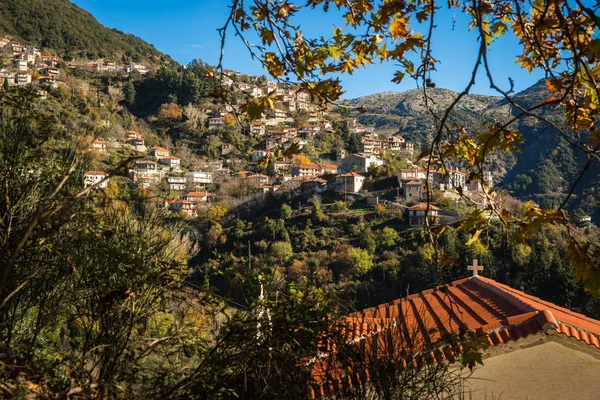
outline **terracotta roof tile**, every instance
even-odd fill
[[[190,192],[186,194],[185,197],[206,197],[210,195],[209,193],[203,192]]]
[[[415,345],[430,345],[440,338],[440,332],[457,333],[465,329],[486,333],[489,345],[498,345],[521,339],[533,334],[553,331],[600,348],[600,322],[482,276],[477,276],[460,280],[381,305],[352,313],[342,319],[345,338],[359,347],[359,353],[366,358],[379,356],[389,349],[377,344],[395,334],[397,342],[406,341]],[[312,365],[313,381],[308,393],[313,397],[321,397],[348,385],[355,385],[369,381],[368,368],[360,372],[338,369],[332,374],[331,368],[324,376],[325,357],[316,360]],[[367,352],[375,351],[371,357]]]
[[[426,210],[428,207],[429,209],[430,210],[437,211],[441,210],[439,208],[431,204],[428,205],[427,203],[419,203],[407,209],[410,211],[419,211]]]
[[[364,179],[364,176],[356,172],[348,172],[350,173],[340,174],[335,177],[363,177]]]

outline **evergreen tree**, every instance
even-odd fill
[[[135,105],[136,97],[136,92],[135,87],[132,81],[128,80],[124,85],[123,88],[123,92],[125,104],[129,107],[133,107]]]
[[[189,72],[184,75],[178,97],[179,104],[182,105],[193,104],[198,102],[200,95],[200,90],[201,86],[199,78],[193,72]]]

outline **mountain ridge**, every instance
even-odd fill
[[[58,53],[62,57],[69,59],[84,58],[92,60],[104,58],[127,62],[141,62],[145,61],[155,65],[165,62],[173,62],[171,57],[159,51],[152,45],[140,38],[103,25],[90,13],[68,0],[0,0],[0,33]]]
[[[533,199],[544,207],[553,207],[561,203],[570,188],[568,183],[574,181],[577,168],[584,163],[584,153],[571,146],[552,126],[533,117],[522,117],[509,126],[522,133],[524,141],[520,153],[496,154],[489,157],[489,167],[493,172],[499,186],[510,191],[521,200]],[[364,110],[356,116],[362,124],[373,126],[379,131],[387,134],[400,133],[408,140],[414,142],[417,148],[425,148],[432,138],[435,126],[434,118],[424,105],[422,89],[412,89],[404,92],[383,92],[345,100],[343,104],[354,106]],[[507,122],[522,112],[500,96],[469,94],[464,96],[450,113],[448,123],[462,125],[470,132],[476,132],[484,122]],[[586,173],[586,178],[577,190],[570,204],[571,208],[580,207],[591,213],[597,212],[595,208],[596,200],[600,194],[594,184],[600,177],[600,168],[594,166]],[[529,108],[551,95],[545,84],[545,80],[541,79],[531,86],[511,96],[512,101],[524,108]],[[433,103],[432,109],[440,116],[457,96],[457,92],[441,88],[427,89]],[[558,126],[564,123],[561,107],[547,105],[535,111],[538,115]]]

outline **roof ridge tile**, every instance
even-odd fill
[[[488,290],[498,295],[504,299],[508,301],[514,306],[524,312],[537,311],[542,311],[536,308],[520,299],[516,296],[503,288],[498,286],[496,282],[490,279],[479,277],[481,276],[475,276],[468,279],[470,281],[476,284],[484,289]]]

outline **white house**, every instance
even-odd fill
[[[295,177],[314,176],[318,176],[326,174],[333,174],[337,173],[337,166],[333,164],[299,164],[292,167],[292,176]]]
[[[212,197],[212,194],[206,192],[202,192],[192,191],[194,192],[189,192],[183,196],[183,199],[188,201],[195,202],[207,202],[209,197]]]
[[[20,71],[27,71],[28,69],[28,65],[27,60],[20,59],[16,59],[14,62],[14,68]]]
[[[136,71],[143,75],[149,72],[149,68],[141,64],[134,64],[130,66],[132,67],[131,68]]]
[[[208,129],[216,129],[223,128],[225,125],[225,118],[223,117],[214,117],[208,119]]]
[[[169,156],[170,152],[166,149],[161,147],[152,147],[149,152],[150,155],[160,160],[161,158]]]
[[[25,52],[15,57],[15,60],[23,60],[27,62],[29,64],[35,64],[35,55]]]
[[[252,98],[257,98],[263,95],[263,90],[255,86],[251,86],[244,91],[249,94]]]
[[[253,162],[257,162],[266,157],[268,156],[266,155],[272,155],[272,153],[264,150],[254,150],[252,153],[251,157],[251,161]]]
[[[264,136],[266,132],[265,125],[261,122],[251,122],[249,130],[251,135],[258,136]]]
[[[268,185],[271,183],[271,179],[269,176],[262,174],[249,174],[244,178],[249,181],[254,182],[258,185]]]
[[[417,180],[425,180],[427,176],[427,171],[419,166],[414,168],[400,169],[397,174],[399,184],[402,185],[402,181]]]
[[[156,173],[157,169],[157,163],[153,161],[139,161],[135,163],[135,170],[139,173],[149,173],[153,174]]]
[[[32,80],[32,76],[26,72],[25,72],[19,71],[21,72],[17,72],[15,78],[15,82],[17,86],[21,86],[25,85],[30,84]]]
[[[161,179],[162,175],[162,171],[158,169],[156,162],[152,161],[139,161],[135,163],[134,168],[132,172],[132,177],[134,181],[144,187],[148,187],[152,184],[156,184]]]
[[[362,172],[368,172],[368,170],[372,165],[378,166],[383,165],[383,161],[378,158],[373,154],[357,153],[344,158],[339,162],[338,166],[338,170],[340,173],[353,172],[351,171]]]
[[[92,151],[96,151],[101,153],[105,153],[107,150],[107,146],[106,141],[98,138],[93,140],[90,146],[90,150]]]
[[[408,209],[409,221],[409,226],[426,226],[426,220],[428,220],[430,225],[434,225],[438,223],[440,218],[439,213],[440,209],[433,205],[425,203],[420,203],[413,206]]]
[[[205,185],[213,183],[213,173],[209,172],[199,171],[191,171],[193,172],[188,172],[184,175],[187,180],[187,183],[192,186]]]
[[[173,156],[169,155],[163,157],[159,159],[159,163],[165,165],[171,169],[178,169],[180,166],[180,162],[181,162],[180,158]]]
[[[197,216],[196,204],[190,201],[181,199],[166,201],[166,205],[169,211],[180,213],[180,212],[185,213],[188,217],[193,217]]]
[[[41,73],[53,78],[56,79],[60,76],[60,70],[57,68],[49,67],[47,67],[40,70]]]
[[[169,186],[170,190],[178,191],[182,191],[186,189],[186,185],[187,181],[186,177],[180,177],[170,176],[166,178],[166,180]]]
[[[346,192],[350,193],[354,193],[359,192],[362,188],[365,180],[364,176],[358,173],[354,172],[348,172],[350,173],[341,174],[336,176],[334,182],[334,187],[336,191]]]
[[[138,136],[139,137],[132,137],[126,140],[126,144],[127,144],[133,149],[140,152],[146,152],[147,150],[146,146],[145,145],[144,139]]]
[[[318,194],[326,192],[328,187],[326,180],[318,177],[313,177],[302,181],[300,186],[301,188],[301,192],[305,195]]]
[[[438,171],[432,173],[434,185],[439,186],[440,190],[456,190],[460,187],[466,189],[467,187],[467,175],[459,170],[454,168],[449,168],[445,175]]]
[[[42,62],[48,66],[52,67],[56,67],[58,64],[58,60],[53,56],[41,56]]]
[[[108,179],[102,182],[107,176],[106,172],[98,171],[89,171],[84,173],[84,186],[87,187],[92,186],[98,184],[97,188],[105,188],[108,184]]]

